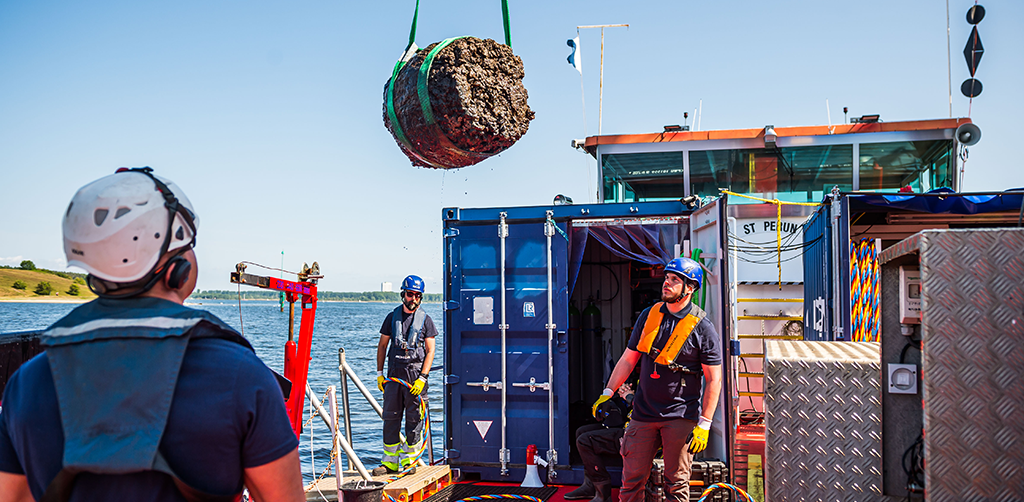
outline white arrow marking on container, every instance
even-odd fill
[[[486,434],[494,421],[473,421],[473,422],[477,429],[480,435],[481,439],[484,439]]]

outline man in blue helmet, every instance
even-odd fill
[[[246,339],[211,313],[182,306],[196,285],[198,267],[193,249],[199,220],[187,198],[173,182],[154,176],[149,168],[124,169],[80,188],[63,217],[64,246],[69,265],[86,269],[90,288],[101,298],[78,307],[44,331],[40,340],[46,351],[18,368],[5,387],[0,424],[0,502],[116,500],[186,502],[241,499],[243,486],[260,501],[304,501],[296,437],[289,423],[281,390],[272,372],[258,359]]]
[[[421,413],[419,396],[426,397],[427,381],[434,355],[436,328],[431,318],[420,307],[425,284],[419,276],[411,275],[403,280],[401,288],[402,305],[387,315],[381,327],[377,353],[377,387],[384,393],[383,414],[383,436],[384,450],[380,466],[372,470],[375,476],[412,469],[423,446],[423,433],[424,417]],[[405,416],[405,442],[400,437],[403,412]],[[409,383],[411,388],[387,379],[396,378]],[[383,372],[385,357],[388,361],[388,374],[386,379]]]
[[[611,374],[606,388],[593,407],[595,414],[599,406],[610,398],[632,371],[638,360],[641,364],[639,385],[634,398],[632,418],[624,434],[620,452],[623,458],[622,486],[620,492],[620,502],[643,502],[652,464],[659,447],[663,449],[667,485],[666,495],[673,501],[688,502],[690,469],[693,456],[707,446],[710,428],[722,387],[722,352],[720,338],[705,312],[691,302],[692,294],[702,286],[703,272],[699,264],[689,258],[676,258],[666,265],[662,293],[662,301],[642,312],[635,325],[626,349]],[[607,501],[610,488],[606,485],[596,487],[597,496]],[[702,392],[701,375],[705,379]]]

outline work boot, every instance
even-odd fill
[[[566,500],[589,500],[593,498],[595,494],[594,486],[591,482],[590,479],[585,477],[583,484],[574,490],[567,493],[562,497]]]
[[[594,488],[595,494],[591,502],[612,502],[611,497],[611,486],[610,481],[606,481],[602,482],[598,482],[594,483]]]
[[[383,465],[381,465],[374,468],[370,473],[373,476],[380,476],[388,474],[394,474],[398,472],[387,467]]]

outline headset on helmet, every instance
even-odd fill
[[[422,278],[418,276],[414,275],[408,275],[403,281],[401,286],[401,290],[404,291],[409,290],[421,293],[424,293],[424,289],[425,284]]]
[[[695,261],[689,258],[681,257],[672,260],[664,269],[666,273],[672,272],[684,278],[697,283],[697,289],[702,288],[703,272],[702,267]]]
[[[63,220],[64,249],[69,265],[85,269],[90,274],[89,287],[102,296],[117,297],[108,291],[120,289],[133,290],[127,296],[148,290],[162,277],[166,277],[169,287],[177,289],[186,283],[192,266],[181,254],[194,245],[198,220],[190,202],[181,189],[172,182],[154,176],[150,167],[129,169],[123,167],[114,174],[95,181],[81,188],[71,200]],[[163,255],[176,251],[175,255],[161,267],[156,266]]]

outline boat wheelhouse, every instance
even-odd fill
[[[852,123],[832,126],[778,127],[707,131],[689,131],[677,126],[665,126],[665,131],[653,133],[591,136],[581,143],[583,148],[597,159],[601,183],[598,196],[602,202],[634,202],[669,199],[693,195],[713,198],[722,190],[795,202],[818,202],[836,186],[843,191],[897,191],[907,185],[917,193],[946,186],[958,192],[957,128],[972,122],[967,118],[889,122],[880,122],[877,116],[864,116]]]

